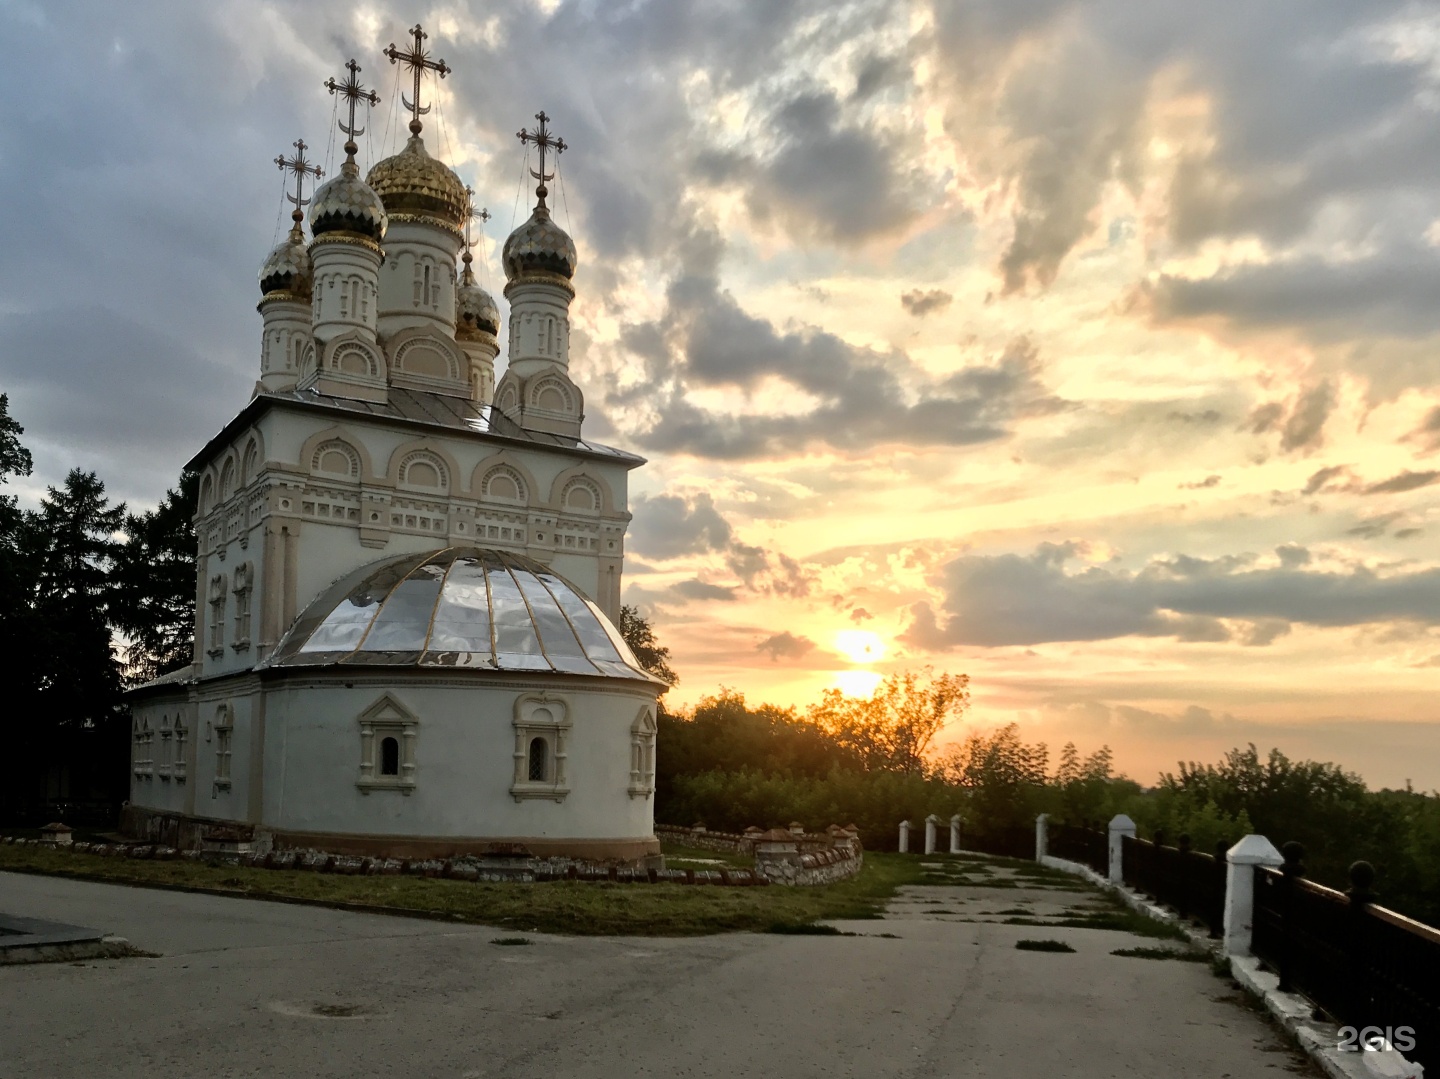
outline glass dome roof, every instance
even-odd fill
[[[616,629],[598,607],[567,581],[534,559],[496,550],[468,547],[453,547],[374,562],[335,582],[302,613],[265,665],[290,667],[335,664],[431,666],[510,671],[536,671],[659,681],[645,672]]]

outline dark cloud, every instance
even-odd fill
[[[771,323],[744,312],[704,265],[718,256],[710,244],[699,245],[700,272],[678,276],[669,288],[669,309],[661,326],[631,326],[624,335],[625,344],[640,356],[650,375],[646,387],[653,401],[657,386],[669,386],[654,403],[657,415],[653,425],[634,436],[645,449],[725,459],[751,458],[825,445],[848,451],[888,444],[960,446],[999,440],[1024,416],[1044,414],[1066,407],[1041,384],[1042,364],[1029,339],[1015,339],[993,363],[966,367],[939,379],[923,375],[903,354],[878,352],[853,345],[832,334],[812,328],[779,330]],[[692,403],[683,393],[689,384],[751,388],[776,377],[820,401],[808,412],[781,415],[712,412]]]
[[[787,99],[776,102],[764,125],[772,147],[762,154],[752,149],[765,143],[754,139],[743,148],[704,152],[697,157],[696,174],[716,186],[739,188],[751,214],[761,225],[775,222],[803,239],[816,238],[838,243],[852,243],[900,228],[918,215],[928,196],[915,164],[915,157],[904,152],[905,143],[919,136],[919,131],[883,131],[847,110],[846,105],[832,90],[808,86]]]
[[[633,517],[627,547],[637,553],[659,559],[666,559],[704,552],[725,550],[730,546],[733,536],[731,526],[715,507],[710,494],[702,492],[687,500],[677,495],[637,496],[632,502]]]
[[[734,588],[714,585],[694,578],[673,584],[670,591],[687,600],[710,601],[735,601],[738,597]]]
[[[767,638],[757,645],[757,651],[768,654],[773,662],[782,659],[798,659],[812,651],[817,645],[807,637],[796,635],[789,631],[784,631]]]
[[[944,565],[937,582],[945,595],[938,613],[923,603],[915,608],[905,640],[920,647],[1028,645],[1056,641],[1093,641],[1129,636],[1167,636],[1193,640],[1219,639],[1219,629],[1207,620],[1223,619],[1251,623],[1244,633],[1246,643],[1265,644],[1280,633],[1276,623],[1302,623],[1320,626],[1353,626],[1398,620],[1440,625],[1440,568],[1383,574],[1361,566],[1345,570],[1306,570],[1292,564],[1259,568],[1249,556],[1208,560],[1181,556],[1155,560],[1136,572],[1096,566],[1069,569],[1078,551],[1074,544],[1043,544],[1030,555],[965,555]]]
[[[850,611],[849,616],[850,620],[858,624],[864,621],[873,620],[874,615],[866,609],[862,607],[858,607]]]
[[[1321,443],[1324,426],[1335,404],[1335,393],[1328,379],[1303,389],[1288,402],[1269,402],[1254,409],[1243,426],[1256,435],[1278,430],[1281,437],[1281,448],[1286,452],[1313,448]]]
[[[1178,484],[1179,488],[1192,490],[1213,488],[1221,482],[1221,476],[1213,474],[1200,481]]]
[[[1329,466],[1320,469],[1311,475],[1301,491],[1301,495],[1308,496],[1324,491],[1340,489],[1344,490],[1353,489],[1353,484],[1350,479],[1353,475],[1346,466]],[[1337,484],[1335,481],[1345,478],[1347,482]]]
[[[923,290],[914,288],[902,294],[900,300],[903,307],[912,315],[922,317],[937,311],[943,310],[953,302],[953,294],[942,289]]]
[[[1364,519],[1346,531],[1346,535],[1364,539],[1375,539],[1385,535],[1393,524],[1403,516],[1400,512],[1392,512]]]
[[[1183,424],[1212,426],[1220,422],[1223,417],[1220,411],[1213,409],[1209,409],[1198,412],[1185,412],[1173,410],[1167,415],[1170,419]]]
[[[1366,495],[1406,492],[1431,485],[1440,480],[1440,471],[1410,471],[1406,470],[1386,480],[1369,485],[1363,490]]]
[[[1299,20],[1285,5],[1224,1],[1202,6],[1164,0],[1138,7],[1115,0],[1028,0],[1022,3],[934,3],[933,58],[945,125],[981,182],[1013,193],[1013,240],[996,267],[1006,291],[1049,284],[1078,247],[1115,231],[1104,206],[1107,189],[1118,184],[1138,193],[1147,183],[1166,192],[1146,244],[1193,252],[1214,239],[1257,244],[1267,255],[1196,278],[1161,277],[1154,291],[1155,310],[1165,319],[1215,316],[1245,327],[1297,327],[1321,337],[1362,341],[1367,335],[1430,335],[1440,331],[1440,261],[1421,238],[1440,213],[1440,133],[1433,115],[1433,70],[1428,49],[1413,44],[1433,32],[1424,8],[1399,0],[1363,4],[1316,0]],[[1149,150],[1158,137],[1176,151],[1161,162]],[[1355,369],[1364,375],[1372,357],[1359,352]]]

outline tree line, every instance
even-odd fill
[[[196,477],[186,475],[154,511],[136,514],[109,498],[96,473],[72,469],[61,486],[48,488],[37,509],[23,509],[3,485],[32,473],[32,456],[22,442],[23,428],[10,414],[8,397],[0,394],[0,667],[9,700],[5,725],[13,767],[10,780],[0,789],[0,821],[67,812],[75,819],[109,816],[128,792],[129,715],[121,694],[126,687],[189,663],[191,656],[195,545],[192,520]]]
[[[1048,813],[1054,822],[1102,829],[1117,812],[1131,816],[1143,838],[1190,836],[1193,849],[1208,853],[1249,833],[1264,834],[1277,845],[1294,839],[1306,847],[1309,876],[1335,888],[1347,887],[1347,865],[1362,857],[1377,866],[1382,902],[1432,925],[1440,925],[1440,794],[1403,790],[1370,790],[1358,775],[1332,763],[1292,760],[1277,748],[1262,755],[1254,745],[1233,749],[1216,763],[1184,762],[1149,787],[1116,773],[1109,746],[1085,754],[1068,742],[1053,759],[1046,743],[1026,741],[1016,723],[989,729],[967,726],[962,737],[938,751],[933,745],[943,729],[963,715],[968,701],[965,676],[906,673],[888,678],[867,701],[829,691],[807,709],[747,704],[744,694],[725,689],[687,710],[659,717],[656,816],[663,823],[735,831],[799,821],[810,827],[854,823],[870,849],[896,849],[898,821],[962,815],[962,834],[977,838],[1032,827],[1038,813]]]

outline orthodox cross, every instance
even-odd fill
[[[430,60],[424,48],[424,42],[428,37],[418,22],[409,32],[415,42],[408,51],[401,51],[392,43],[384,53],[393,63],[402,62],[413,71],[413,100],[407,100],[402,91],[401,98],[403,106],[412,112],[411,132],[418,135],[421,129],[420,115],[429,114],[431,106],[420,106],[420,96],[422,77],[426,70],[435,71],[442,80],[451,69],[441,60]]]
[[[361,69],[353,58],[345,65],[349,73],[345,83],[339,83],[332,77],[324,84],[332,95],[338,93],[347,100],[349,113],[348,125],[344,122],[339,123],[340,130],[348,136],[344,149],[352,158],[358,150],[355,139],[364,132],[364,128],[356,126],[356,109],[360,102],[368,102],[371,107],[379,104],[380,100],[378,93],[365,90],[358,81],[358,74]]]
[[[470,267],[472,261],[471,248],[471,221],[479,219],[483,231],[483,225],[491,219],[488,209],[483,207],[477,210],[474,206],[474,190],[467,185],[465,189],[467,198],[466,205],[466,216],[464,237],[465,249],[462,260],[464,264],[464,275],[468,284],[473,277]]]
[[[324,176],[323,169],[309,162],[305,156],[306,145],[302,139],[293,143],[296,153],[288,159],[282,154],[275,159],[275,163],[283,171],[289,170],[295,175],[296,190],[293,196],[286,193],[286,199],[296,206],[291,214],[297,229],[304,215],[301,207],[309,204],[310,200],[302,197],[304,180],[307,175],[312,176],[317,180]]]
[[[547,193],[546,182],[554,177],[554,172],[547,173],[545,169],[546,150],[553,150],[557,158],[567,147],[562,138],[552,138],[547,126],[550,118],[543,110],[535,115],[539,126],[533,131],[523,129],[517,133],[517,138],[527,146],[532,142],[537,146],[539,153],[539,170],[531,169],[530,173],[539,181],[536,191],[539,201],[539,207],[544,207]]]

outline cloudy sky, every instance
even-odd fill
[[[452,68],[425,136],[489,205],[487,275],[496,286],[495,246],[524,214],[518,129],[543,107],[567,142],[558,212],[580,246],[574,372],[588,393],[587,433],[650,457],[634,480],[626,598],[650,614],[682,677],[681,704],[728,685],[757,700],[804,704],[829,685],[865,692],[882,673],[928,665],[974,678],[973,724],[1019,721],[1028,737],[1110,746],[1137,779],[1251,740],[1357,768],[1375,783],[1440,787],[1440,379],[1440,12],[1424,4],[1015,0],[662,0],[416,4],[0,0],[5,109],[0,136],[0,383],[37,459],[32,495],[78,464],[136,506],[155,502],[192,452],[245,402],[258,371],[257,267],[284,224],[275,156],[303,136],[334,170],[333,100],[320,85],[354,54],[383,98],[361,143],[364,167],[398,147],[395,70],[378,53],[418,19]]]

